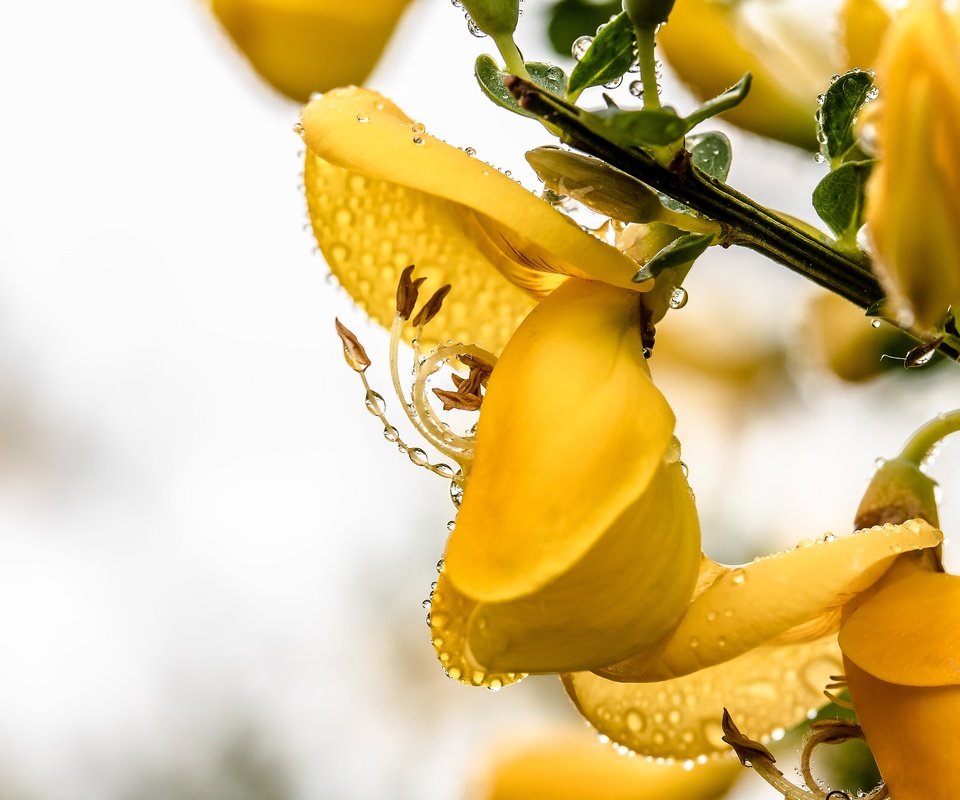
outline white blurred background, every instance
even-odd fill
[[[556,680],[541,677],[497,694],[463,688],[444,677],[432,655],[420,605],[434,576],[452,509],[442,480],[418,471],[384,442],[332,332],[336,313],[361,336],[382,375],[386,335],[360,318],[314,252],[299,188],[301,143],[291,130],[299,110],[262,86],[196,0],[3,0],[0,4],[0,671],[0,800],[285,800],[289,798],[457,798],[488,744],[520,728],[574,719]],[[955,375],[910,376],[851,389],[809,366],[802,343],[791,345],[780,389],[728,391],[683,369],[662,371],[714,555],[736,561],[831,530],[846,530],[877,455],[892,455],[910,431],[960,397]],[[521,152],[547,139],[538,127],[490,106],[473,86],[472,62],[490,44],[467,35],[461,14],[448,3],[414,3],[371,83],[433,132],[520,176],[536,189]],[[809,289],[803,281],[744,253],[726,252],[705,263],[689,279],[690,302],[669,325],[708,331],[711,338],[784,343],[796,333]],[[782,209],[810,218],[805,196],[821,174],[811,157],[738,136],[733,183]],[[944,527],[957,527],[960,457],[948,447],[936,473],[945,483]],[[529,57],[550,57],[536,33],[537,0],[527,0],[521,41]]]

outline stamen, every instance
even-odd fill
[[[362,374],[372,364],[361,344],[355,335],[340,322],[338,318],[335,318],[336,331],[342,342],[345,360],[350,368],[357,372]]]
[[[396,306],[398,315],[405,320],[408,319],[416,304],[419,292],[419,287],[427,279],[422,277],[412,281],[412,273],[415,266],[411,264],[402,271],[397,288],[397,299]]]
[[[446,284],[439,289],[432,295],[413,319],[412,324],[417,327],[424,327],[441,309],[443,301],[452,288],[450,284]]]

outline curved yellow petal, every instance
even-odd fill
[[[465,305],[475,303],[457,284],[470,282],[484,294],[504,295],[499,286],[511,281],[533,297],[542,297],[561,284],[565,275],[591,278],[634,291],[647,291],[651,286],[632,283],[637,264],[613,247],[592,236],[560,212],[484,162],[432,136],[381,95],[354,86],[329,92],[307,105],[300,120],[307,149],[306,183],[309,210],[319,245],[348,291],[378,320],[392,317],[392,304],[381,309],[372,303],[371,292],[361,283],[379,284],[387,279],[380,273],[403,253],[411,263],[434,270],[459,293]],[[435,237],[454,236],[459,243],[470,239],[470,259],[445,266],[430,257]],[[395,185],[404,201],[402,209],[392,202],[387,210],[365,199],[368,192],[390,193]],[[353,237],[353,245],[336,252],[339,232]],[[379,251],[384,237],[393,243],[385,256]],[[396,248],[399,233],[408,234],[402,249]],[[482,276],[468,277],[470,269],[480,269]],[[421,220],[418,226],[406,219],[407,215]],[[512,315],[519,301],[514,301],[508,311]],[[436,214],[445,205],[450,213]],[[395,281],[383,291],[393,291]]]
[[[470,623],[469,638],[472,658],[489,668],[514,671],[555,671],[573,664],[599,666],[613,653],[624,655],[662,635],[674,623],[691,596],[699,561],[699,532],[694,503],[678,464],[665,461],[672,444],[673,413],[650,379],[640,334],[639,302],[635,294],[599,283],[572,279],[533,310],[508,344],[490,379],[479,424],[474,462],[445,559],[445,571],[460,592],[479,603]]]
[[[211,8],[225,29],[259,74],[277,90],[297,101],[305,102],[312,92],[325,91],[336,86],[362,82],[376,65],[399,17],[410,0],[377,0],[348,4],[331,0],[208,0]]]
[[[678,764],[662,764],[620,755],[610,746],[599,743],[582,730],[562,735],[546,735],[528,743],[509,741],[488,773],[478,781],[468,796],[473,800],[531,800],[536,797],[555,800],[713,800],[723,796],[743,770],[735,758],[715,759],[689,770]]]
[[[722,739],[721,720],[723,709],[727,708],[745,735],[762,742],[805,719],[811,711],[825,704],[824,687],[841,669],[840,653],[833,635],[810,642],[758,647],[734,659],[679,678],[654,683],[617,683],[587,672],[563,675],[564,685],[580,712],[596,729],[616,743],[642,755],[679,759],[690,759],[729,751]]]
[[[877,679],[890,683],[918,687],[960,685],[960,576],[931,572],[915,572],[882,587],[848,617],[841,628],[839,640],[846,658]]]
[[[891,20],[889,12],[878,0],[845,0],[841,13],[841,28],[843,45],[846,53],[846,65],[848,69],[867,69],[875,64],[880,46]]]
[[[766,65],[760,55],[751,46],[756,42],[745,42],[738,32],[736,4],[719,3],[714,0],[684,0],[675,5],[668,22],[658,32],[658,40],[669,62],[683,80],[691,86],[702,100],[714,97],[735,83],[749,70],[753,77],[750,93],[743,103],[723,115],[724,119],[754,132],[808,149],[817,148],[815,118],[817,88],[798,94],[796,86],[804,84],[794,69],[781,76]],[[831,65],[823,66],[825,81],[829,78]]]
[[[497,689],[520,681],[525,675],[521,673],[504,673],[483,669],[466,658],[466,632],[467,622],[476,604],[459,593],[450,583],[446,575],[442,572],[431,595],[430,618],[431,640],[443,669],[448,676],[466,685]]]
[[[824,634],[839,622],[835,610],[879,579],[899,553],[936,546],[942,541],[942,534],[922,520],[913,520],[900,525],[884,525],[841,537],[828,536],[818,542],[758,559],[739,568],[712,566],[707,579],[676,627],[657,644],[623,662],[598,671],[601,675],[619,681],[660,680],[696,671],[727,660],[789,632],[791,641]],[[823,618],[829,625],[814,624]]]
[[[885,682],[865,672],[849,659],[844,658],[844,670],[858,719],[891,797],[930,800],[955,800],[960,794],[960,735],[956,724],[960,714],[960,685],[934,686],[906,686]]]

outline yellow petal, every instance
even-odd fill
[[[503,673],[482,669],[466,659],[466,624],[475,606],[474,602],[464,597],[450,583],[446,573],[442,572],[431,595],[430,618],[431,640],[443,669],[448,676],[466,685],[497,689],[517,682],[526,676],[521,673]]]
[[[955,800],[960,794],[960,738],[956,722],[960,717],[960,686],[905,686],[884,682],[863,671],[849,659],[844,658],[844,670],[859,721],[891,797],[930,800]]]
[[[602,284],[572,279],[538,306],[510,340],[491,377],[479,424],[475,459],[445,559],[445,570],[458,591],[479,603],[469,626],[471,657],[488,668],[513,671],[555,671],[573,664],[599,666],[612,653],[626,654],[668,631],[688,602],[699,564],[699,528],[693,501],[678,463],[664,461],[673,439],[674,414],[650,379],[640,335],[637,295]]]
[[[333,0],[208,0],[213,12],[258,73],[277,90],[300,102],[305,102],[312,92],[325,91],[336,86],[362,82],[376,64],[393,29],[408,0],[368,0],[362,3],[347,4]]]
[[[308,205],[317,240],[332,269],[348,291],[378,322],[392,319],[394,309],[390,297],[401,269],[412,262],[439,285],[453,283],[453,298],[460,303],[459,322],[438,317],[427,331],[437,338],[481,338],[475,332],[486,319],[502,328],[514,323],[532,306],[531,298],[543,297],[563,282],[565,275],[593,278],[628,289],[644,291],[651,287],[632,283],[637,263],[585,231],[557,210],[484,162],[429,135],[388,100],[373,92],[353,87],[330,92],[308,104],[302,115],[303,136],[308,148],[305,171]],[[489,349],[500,349],[492,341],[482,341]],[[468,330],[468,337],[455,335]]]
[[[833,635],[809,643],[760,646],[734,659],[676,679],[650,683],[617,683],[587,672],[563,675],[564,685],[580,712],[596,729],[616,743],[646,756],[687,759],[729,751],[722,739],[721,716],[726,707],[746,736],[764,741],[805,719],[810,711],[825,704],[824,687],[841,670],[840,653]]]
[[[821,636],[831,628],[811,623],[823,618],[833,626],[839,621],[835,611],[882,576],[899,553],[938,545],[943,534],[919,519],[902,524],[877,527],[840,537],[828,536],[818,542],[759,559],[742,567],[731,568],[715,565],[677,626],[657,644],[625,661],[599,671],[614,680],[659,680],[689,673],[726,660],[788,632],[793,642],[805,638],[796,626],[809,625],[807,636]]]
[[[916,572],[883,587],[852,613],[842,626],[839,641],[846,658],[877,679],[891,683],[917,687],[953,685],[960,684],[960,576],[929,572]]]
[[[879,48],[890,22],[890,15],[884,6],[877,0],[845,0],[841,13],[842,38],[847,57],[847,69],[867,69],[875,64]]]
[[[711,800],[722,797],[743,771],[737,760],[720,758],[687,770],[679,764],[660,764],[617,754],[612,747],[600,743],[581,730],[563,735],[545,735],[527,743],[510,741],[487,775],[479,781],[469,796],[473,800],[532,800],[539,797],[554,800]]]
[[[714,97],[735,83],[749,70],[753,77],[750,93],[743,103],[723,115],[724,119],[754,132],[809,149],[816,149],[815,117],[817,89],[798,96],[793,85],[802,83],[796,71],[790,69],[781,82],[776,71],[767,68],[763,60],[738,37],[735,6],[710,0],[684,0],[675,5],[668,22],[658,33],[658,39],[671,65],[702,99]],[[830,74],[830,64],[824,66],[826,79]]]

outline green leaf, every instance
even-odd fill
[[[596,3],[589,0],[559,0],[548,9],[549,21],[547,31],[551,44],[556,54],[566,58],[570,58],[571,48],[574,41],[587,31],[593,31],[622,10],[621,0],[611,0],[607,2]]]
[[[813,191],[813,205],[819,216],[830,228],[841,242],[854,242],[857,230],[861,227],[865,198],[865,187],[873,166],[874,161],[847,162],[825,176]]]
[[[714,239],[714,234],[705,234],[689,233],[679,237],[663,248],[640,269],[634,277],[632,281],[639,283],[655,277],[665,270],[682,266],[693,261],[703,253],[712,243]]]
[[[535,118],[537,117],[520,108],[516,100],[503,84],[503,78],[510,73],[502,70],[496,61],[488,55],[480,55],[475,62],[475,76],[483,92],[496,104],[513,112],[528,117]],[[533,82],[552,94],[562,98],[566,93],[567,78],[561,67],[541,62],[526,62],[525,66]]]
[[[575,98],[586,88],[611,82],[622,76],[634,62],[635,35],[633,26],[625,13],[620,13],[601,29],[586,52],[571,72],[568,90],[569,96]]]
[[[873,79],[870,73],[862,70],[851,70],[834,81],[822,98],[822,102],[816,114],[818,137],[821,143],[821,151],[832,162],[840,158],[852,148],[854,143],[853,125],[857,114],[864,103],[874,95]]]
[[[746,97],[750,88],[752,77],[750,73],[746,73],[735,85],[716,97],[706,102],[685,118],[686,130],[690,130],[702,121],[722,113],[740,104]]]
[[[593,113],[582,113],[579,118],[590,130],[617,144],[624,146],[650,146],[665,145],[675,141],[682,137],[685,131],[684,121],[671,109],[667,107],[659,110],[624,110],[609,108]]]
[[[598,159],[556,147],[541,147],[528,152],[525,157],[548,188],[559,194],[569,196],[605,216],[625,222],[648,222],[656,219],[663,210],[655,192],[641,182]]]
[[[726,181],[732,161],[732,146],[727,136],[717,131],[710,131],[687,137],[686,146],[691,156],[691,163],[712,177],[722,181]]]

